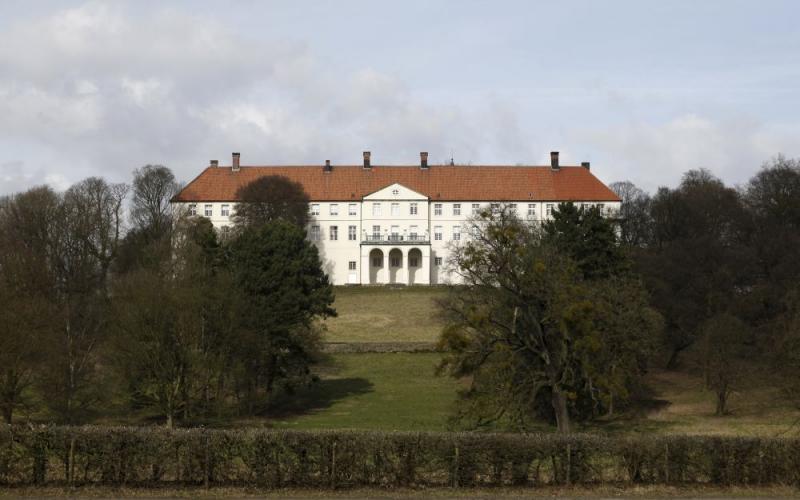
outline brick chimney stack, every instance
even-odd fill
[[[219,163],[218,160],[210,160],[210,167],[214,167],[214,168],[218,167]]]
[[[551,169],[556,171],[560,169],[559,162],[559,152],[557,151],[553,151],[550,153],[551,163]]]
[[[325,160],[325,166],[323,167],[323,171],[324,173],[328,173],[332,172],[331,160]]]
[[[370,169],[371,167],[371,152],[369,151],[364,151],[363,154],[363,168],[366,169]]]
[[[582,162],[581,165],[584,168],[588,170],[590,170],[591,166],[590,167],[590,162]]]
[[[240,169],[240,154],[239,152],[236,152],[232,153],[232,171],[237,173]]]
[[[420,152],[420,168],[423,169],[427,169],[429,168],[428,161],[428,152]]]

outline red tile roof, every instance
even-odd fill
[[[371,169],[364,169],[361,165],[333,166],[332,171],[325,174],[321,165],[307,166],[244,166],[236,173],[229,167],[208,167],[173,198],[173,201],[235,201],[238,188],[262,176],[271,175],[282,175],[303,185],[312,201],[334,201],[357,200],[394,183],[399,183],[434,200],[454,201],[619,201],[618,197],[586,168],[573,166],[563,166],[556,172],[548,166],[469,166],[433,165],[426,171],[417,166],[389,166],[373,165]]]

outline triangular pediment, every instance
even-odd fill
[[[394,183],[379,190],[364,196],[364,200],[427,200],[428,197],[398,183]]]

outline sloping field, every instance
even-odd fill
[[[338,313],[338,317],[325,320],[323,324],[328,329],[324,339],[329,342],[435,342],[441,330],[442,323],[437,314],[436,300],[444,296],[446,289],[438,287],[406,287],[398,288],[376,287],[336,287],[334,306]]]

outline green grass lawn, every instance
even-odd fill
[[[444,296],[446,289],[438,287],[405,287],[399,288],[377,287],[336,287],[335,292],[335,301],[334,306],[338,313],[338,317],[325,320],[324,324],[327,329],[325,340],[329,342],[435,342],[441,330],[442,324],[437,315],[436,299]]]
[[[282,406],[282,414],[274,416],[270,424],[280,428],[307,429],[325,429],[342,428],[382,430],[403,430],[407,431],[426,430],[438,431],[446,430],[447,420],[459,386],[458,382],[446,377],[436,377],[433,371],[441,356],[436,353],[362,353],[357,354],[340,354],[332,356],[333,364],[322,369],[322,381],[311,388],[294,395],[291,406]]]

